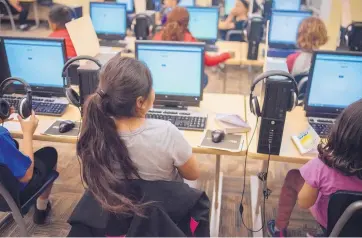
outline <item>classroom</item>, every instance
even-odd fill
[[[176,237],[181,236],[214,237],[362,237],[362,197],[362,0],[0,0],[0,235],[7,237]]]

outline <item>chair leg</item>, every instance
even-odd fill
[[[12,212],[12,215],[14,219],[20,230],[20,236],[25,237],[29,236],[28,235],[27,229],[22,215],[17,205],[9,193],[1,183],[0,186],[0,194],[2,195],[9,207]]]
[[[10,19],[11,24],[13,32],[14,31],[16,30],[16,29],[14,20],[13,15],[10,8],[7,4],[6,2],[1,1],[5,7],[6,10]]]

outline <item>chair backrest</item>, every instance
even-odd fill
[[[2,164],[0,164],[0,182],[5,188],[9,193],[19,208],[20,208],[20,188],[21,186],[19,181],[14,176],[8,167]],[[0,193],[0,211],[5,212],[10,211],[10,209],[7,203],[2,195]]]
[[[336,193],[332,194],[329,201],[328,210],[328,215],[327,236],[329,236],[335,226],[348,206],[357,201],[362,201],[362,192],[342,191],[337,191]],[[359,210],[354,213],[344,226],[338,236],[349,237],[362,237],[362,210]]]

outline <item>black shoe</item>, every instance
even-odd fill
[[[44,224],[46,219],[49,214],[51,210],[51,205],[49,201],[45,210],[39,210],[35,204],[35,209],[34,213],[33,218],[34,223],[40,225],[40,224]]]

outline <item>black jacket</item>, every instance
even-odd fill
[[[90,237],[117,237],[123,236],[134,237],[160,237],[201,236],[203,237],[210,236],[209,225],[209,210],[210,206],[208,197],[204,192],[191,188],[187,184],[180,182],[133,180],[129,186],[132,190],[132,196],[143,202],[149,202],[154,201],[144,209],[144,217],[133,215],[111,213],[103,210],[90,192],[86,191],[82,198],[76,207],[68,221],[72,227],[68,236],[73,237],[85,236]],[[198,223],[196,230],[193,232],[191,227]]]

